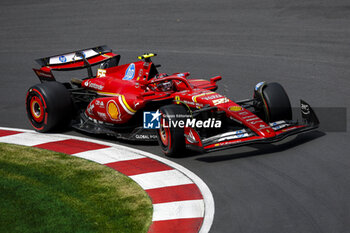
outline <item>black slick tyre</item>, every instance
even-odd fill
[[[273,122],[281,120],[291,120],[292,118],[292,111],[290,101],[288,96],[283,87],[278,83],[274,82],[275,83],[269,83],[265,85],[262,91],[265,107],[267,107],[267,111],[266,112],[268,113],[267,122]]]
[[[164,106],[160,108],[161,118],[161,124],[160,129],[157,130],[157,138],[160,146],[164,154],[170,157],[178,157],[182,156],[186,148],[184,132],[184,128],[179,126],[173,127],[174,126],[169,127],[169,121],[179,121],[181,120],[186,121],[187,117],[182,117],[188,114],[184,106],[178,105],[173,104],[173,105]]]
[[[69,124],[72,117],[73,107],[71,97],[69,92],[64,85],[55,81],[51,81],[32,86],[28,91],[26,97],[26,109],[28,118],[31,124],[35,129],[37,131],[42,132],[46,132],[54,130],[58,130],[65,127]]]

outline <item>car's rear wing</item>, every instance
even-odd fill
[[[80,69],[87,68],[89,77],[92,77],[92,73],[91,66],[100,64],[109,60],[114,59],[117,65],[119,63],[120,55],[112,53],[112,50],[105,45],[76,51],[42,58],[35,60],[42,67],[39,69],[33,69],[36,74],[39,78],[41,82],[46,81],[54,81],[55,79],[51,71],[53,70],[60,71],[64,71]]]

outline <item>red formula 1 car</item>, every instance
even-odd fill
[[[220,76],[211,78],[210,81],[201,79],[188,79],[189,73],[177,73],[170,75],[159,73],[157,67],[150,59],[156,54],[145,54],[139,57],[140,61],[127,64],[119,65],[120,55],[115,54],[106,45],[39,59],[36,61],[41,65],[41,69],[33,69],[42,83],[33,86],[27,91],[26,102],[27,114],[31,124],[38,132],[46,132],[62,127],[70,126],[80,131],[95,134],[104,134],[127,140],[158,141],[164,153],[170,156],[180,155],[187,148],[203,151],[212,151],[255,143],[270,143],[281,140],[288,136],[314,129],[320,124],[311,107],[305,102],[301,100],[302,121],[292,120],[292,112],[289,98],[280,84],[261,82],[255,86],[253,98],[239,101],[233,101],[220,94],[214,92],[217,88],[216,82],[220,80]],[[73,78],[70,82],[57,82],[52,71],[64,71],[87,68],[87,77],[82,79]],[[94,76],[92,66],[100,65]]]

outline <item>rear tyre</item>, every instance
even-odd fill
[[[180,127],[165,127],[169,125],[169,121],[177,121],[181,120],[186,121],[187,118],[178,115],[187,115],[186,109],[181,105],[168,105],[160,108],[161,117],[161,124],[160,129],[157,130],[157,138],[160,146],[164,154],[171,157],[180,157],[184,153],[186,148],[184,132],[184,128]],[[162,124],[165,123],[165,125]]]
[[[36,131],[42,132],[46,132],[59,129],[64,128],[69,124],[72,118],[73,110],[73,106],[70,94],[69,92],[63,84],[53,81],[49,81],[51,82],[47,82],[35,85],[28,90],[26,98],[26,109],[28,118],[30,122]]]
[[[292,111],[290,102],[289,98],[284,89],[279,83],[268,83],[263,87],[262,92],[263,98],[265,102],[265,106],[267,115],[266,120],[268,122],[274,122],[280,120],[291,120],[292,118]]]

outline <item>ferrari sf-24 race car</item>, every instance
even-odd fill
[[[277,83],[260,82],[255,86],[252,98],[238,101],[233,101],[214,91],[218,88],[216,82],[222,79],[219,75],[208,80],[198,79],[189,79],[189,73],[177,73],[169,75],[157,72],[159,65],[155,65],[150,58],[157,54],[145,54],[139,57],[139,61],[127,64],[119,65],[120,55],[114,53],[106,45],[39,59],[36,61],[41,65],[41,69],[33,69],[41,82],[29,88],[26,97],[26,108],[28,117],[33,127],[40,132],[46,132],[68,126],[87,133],[112,135],[120,139],[150,141],[158,141],[162,150],[166,155],[173,156],[180,155],[187,149],[192,149],[204,152],[223,149],[256,143],[272,143],[283,139],[289,136],[314,129],[320,124],[313,110],[305,101],[301,100],[301,108],[302,120],[293,120],[290,101],[283,87]],[[58,82],[51,71],[66,71],[87,68],[87,77],[80,79],[74,78],[67,82]],[[95,76],[92,66],[99,65]]]

